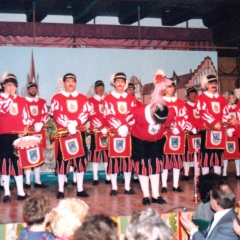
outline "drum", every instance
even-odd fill
[[[183,132],[178,133],[180,134],[175,135],[170,131],[165,134],[166,138],[166,141],[164,147],[164,154],[181,155],[185,154],[185,144],[186,134]]]
[[[43,128],[41,131],[37,132],[35,132],[31,131],[28,135],[30,136],[34,136],[40,138],[42,145],[43,149],[47,149],[47,138],[46,129]]]
[[[16,139],[13,143],[14,147],[17,149],[21,168],[29,168],[37,166],[42,164],[44,161],[43,149],[41,144],[41,140],[39,137],[31,136],[27,136],[20,138]]]

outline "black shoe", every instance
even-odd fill
[[[84,190],[80,192],[77,192],[77,196],[80,197],[89,197],[89,193],[88,195]]]
[[[240,176],[237,176],[236,174],[236,179],[240,179]]]
[[[4,187],[0,185],[0,190],[4,190]]]
[[[76,186],[77,184],[78,183],[73,181],[72,184],[72,186]]]
[[[152,198],[152,203],[163,204],[167,204],[167,203],[162,197],[158,197],[156,200],[156,198]]]
[[[222,176],[222,179],[226,181],[227,180],[227,176]],[[237,177],[236,176],[236,178],[237,178]]]
[[[94,186],[96,186],[100,183],[99,182],[98,180],[94,180],[93,183]]]
[[[137,178],[138,179],[133,179],[133,183],[139,183],[139,179]]]
[[[7,203],[11,202],[11,197],[8,195],[6,195],[3,199],[4,204],[5,203]]]
[[[117,196],[118,192],[115,190],[111,190],[110,195],[111,196]]]
[[[190,177],[189,179],[189,176],[186,176],[184,175],[182,179],[182,181],[189,181]]]
[[[111,184],[111,180],[105,180],[105,184]]]
[[[67,187],[68,186],[68,182],[64,182],[64,187]]]
[[[125,189],[124,192],[124,194],[132,195],[136,195],[136,193],[133,189],[129,189],[129,191]]]
[[[57,197],[57,199],[63,199],[64,197],[64,193],[62,192],[58,192]]]
[[[31,187],[31,185],[26,183],[24,185],[24,189],[30,189]]]
[[[146,197],[142,199],[142,204],[145,205],[151,205],[150,198],[148,197]]]
[[[122,179],[122,183],[125,184],[125,179]]]
[[[49,186],[45,184],[41,183],[42,184],[34,183],[34,188],[48,188]]]
[[[162,187],[161,193],[167,193],[167,188],[166,187]]]
[[[172,190],[175,192],[181,192],[185,191],[178,186],[177,188],[173,187]]]
[[[29,197],[26,193],[24,196],[19,195],[17,196],[17,200],[21,201],[24,200]]]

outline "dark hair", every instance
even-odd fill
[[[68,73],[64,75],[63,78],[63,82],[65,82],[67,78],[71,78],[75,79],[76,82],[76,76],[75,75],[71,73]]]
[[[117,224],[110,218],[102,214],[100,215],[95,215],[88,217],[86,221],[83,223],[81,227],[77,229],[74,235],[73,239],[76,240],[118,240],[117,229]]]
[[[24,216],[27,221],[30,224],[28,225],[38,224],[42,224],[44,221],[46,214],[50,212],[51,209],[50,200],[48,197],[42,194],[40,195],[35,195],[28,198],[24,201],[23,206],[23,210]]]
[[[223,181],[218,181],[220,182],[215,183],[212,189],[211,194],[213,199],[217,201],[218,204],[221,208],[226,209],[233,208],[235,204],[236,198],[234,190],[231,185]]]
[[[197,186],[198,191],[200,195],[200,197],[203,203],[209,202],[210,200],[210,191],[215,183],[219,180],[220,176],[214,173],[207,173],[209,174],[199,176],[199,180]]]
[[[14,84],[15,84],[16,87],[18,87],[18,84],[17,77],[13,74],[10,73],[8,74],[7,75],[2,83],[3,88],[5,87],[3,85],[10,82]]]

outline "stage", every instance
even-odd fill
[[[145,208],[150,207],[156,209],[160,214],[171,212],[179,212],[185,207],[189,211],[195,211],[197,204],[193,202],[194,198],[193,178],[191,177],[190,181],[186,182],[180,181],[179,186],[185,191],[181,193],[172,192],[172,177],[170,174],[168,185],[168,192],[160,195],[167,201],[166,205],[151,204],[150,206],[143,206],[141,202],[142,200],[142,192],[138,183],[131,183],[131,186],[137,194],[132,196],[123,194],[124,190],[124,185],[121,178],[118,179],[118,190],[119,194],[115,197],[111,197],[109,194],[111,189],[111,185],[106,185],[104,179],[99,179],[99,186],[92,186],[92,180],[88,179],[84,181],[84,190],[91,196],[88,198],[79,198],[86,202],[89,206],[90,213],[98,214],[102,213],[111,216],[129,216],[134,211],[140,211]],[[11,192],[12,203],[3,203],[4,192],[0,190],[0,223],[8,223],[23,222],[22,201],[16,201],[17,191],[15,184],[11,183],[14,188]],[[32,188],[24,191],[29,195],[44,193],[51,199],[52,207],[55,207],[59,201],[56,197],[58,190],[58,185],[56,180],[44,183],[49,185],[49,188],[45,189],[34,188],[32,183]],[[232,184],[236,192],[236,197],[237,203],[240,199],[240,180],[236,180],[234,173],[229,173],[228,182]],[[68,185],[65,189],[65,198],[70,197],[76,197],[76,193],[77,191],[76,186],[72,186],[72,181],[69,181]],[[160,185],[160,191],[161,189],[161,183]]]

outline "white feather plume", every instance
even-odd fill
[[[59,78],[57,82],[56,89],[56,93],[58,93],[64,90],[64,85],[63,78]]]
[[[86,95],[89,99],[90,98],[94,96],[95,92],[95,84],[92,84]]]
[[[112,86],[114,84],[114,80],[115,74],[112,74],[110,78],[110,82]]]
[[[234,89],[234,93],[237,99],[240,99],[240,89],[236,89],[238,88]]]
[[[5,80],[8,74],[8,72],[4,72],[1,77],[0,80],[1,83]]]

